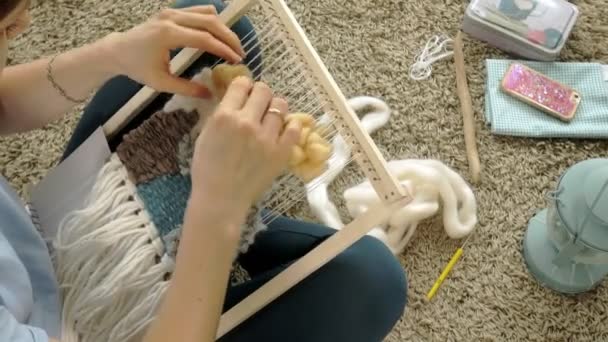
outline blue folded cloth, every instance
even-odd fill
[[[494,134],[527,137],[568,138],[608,138],[608,72],[605,66],[598,63],[560,62],[543,62],[517,61],[554,79],[577,90],[581,96],[581,101],[574,118],[570,123],[563,122],[502,92],[500,84],[505,73],[513,60],[486,59],[487,76],[485,98],[485,116],[486,122]]]

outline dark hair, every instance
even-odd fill
[[[26,1],[27,0],[0,0],[0,19],[4,18],[17,8],[20,4]]]

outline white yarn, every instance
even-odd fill
[[[336,229],[340,229],[345,225],[340,218],[338,210],[332,201],[329,199],[327,190],[330,183],[335,179],[348,163],[351,155],[349,146],[338,133],[332,140],[333,148],[333,153],[328,162],[328,170],[318,177],[307,184],[307,199],[312,212],[322,222],[329,227]],[[368,107],[372,108],[369,113],[361,119],[361,123],[364,130],[371,134],[383,126],[389,121],[391,113],[387,104],[383,101],[373,97],[363,96],[348,99],[348,104],[355,112]],[[382,240],[384,236],[383,232],[373,228],[371,234]],[[328,115],[324,115],[318,120],[322,124],[329,121]]]
[[[388,162],[389,171],[402,183],[407,183],[412,187],[414,196],[413,201],[406,206],[394,212],[383,226],[387,236],[387,244],[395,254],[402,252],[414,233],[419,223],[437,214],[443,203],[443,222],[445,231],[450,238],[459,239],[468,235],[474,228],[477,222],[476,211],[476,202],[473,192],[463,179],[455,172],[437,160],[411,160],[397,160]],[[354,217],[362,214],[369,208],[381,202],[368,180],[345,191],[344,196],[349,213]]]
[[[444,227],[448,236],[455,239],[464,237],[472,231],[477,222],[476,211],[476,201],[472,190],[458,174],[437,160],[410,160],[388,161],[389,171],[403,184],[413,189],[413,201],[390,216],[387,221],[372,229],[368,235],[375,236],[386,244],[396,254],[402,251],[410,240],[420,222],[437,214],[442,203],[443,209]],[[334,151],[327,171],[311,182],[307,189],[307,198],[313,214],[324,224],[335,229],[342,229],[344,225],[337,209],[328,196],[327,189],[329,185],[343,169],[350,158],[350,151],[342,137],[338,135],[332,140]],[[370,182],[367,180],[343,192],[349,213],[354,219],[381,201]],[[370,134],[388,122],[390,115],[389,107],[381,100],[368,97],[357,97],[348,101],[355,111],[371,105],[374,109],[361,119],[362,126]]]
[[[157,264],[155,259],[163,254],[163,246],[151,221],[137,196],[135,187],[129,182],[127,172],[117,156],[113,155],[100,172],[91,193],[82,210],[71,213],[61,222],[54,244],[57,262],[56,271],[60,287],[63,293],[62,340],[68,342],[125,341],[144,330],[153,315],[167,284],[163,279],[165,274],[173,270],[171,258],[164,258]]]
[[[415,80],[422,80],[430,77],[432,70],[432,64],[440,60],[444,59],[453,55],[453,52],[448,47],[454,40],[444,35],[435,35],[427,41],[427,42],[421,53],[416,57],[416,61],[410,68],[410,77]]]

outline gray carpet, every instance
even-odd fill
[[[558,176],[569,166],[584,159],[607,155],[608,141],[539,140],[499,137],[489,134],[482,119],[484,75],[483,58],[505,57],[499,51],[467,38],[465,48],[468,76],[477,117],[478,140],[483,172],[483,183],[474,189],[479,203],[479,227],[469,242],[462,259],[433,301],[429,303],[423,298],[458,245],[458,241],[449,241],[442,230],[440,217],[421,226],[401,260],[409,278],[409,306],[387,341],[608,341],[608,288],[603,286],[583,296],[567,297],[558,295],[540,287],[531,279],[524,266],[521,253],[521,244],[527,221],[536,209],[544,206],[544,193],[553,187]],[[408,68],[418,50],[431,35],[442,32],[455,35],[466,4],[460,1],[350,0],[304,1],[293,0],[289,3],[326,63],[347,96],[368,95],[383,97],[395,111],[390,125],[372,136],[388,159],[433,158],[441,160],[468,179],[461,120],[452,63],[447,61],[438,63],[431,79],[419,82],[408,79]],[[12,62],[22,62],[87,42],[113,30],[126,28],[143,20],[163,5],[163,1],[58,0],[43,2],[35,9],[33,26],[11,49]],[[76,110],[64,119],[36,132],[0,139],[0,171],[22,192],[26,183],[40,178],[56,161],[78,118]],[[582,16],[563,55],[565,60],[608,62],[608,7],[603,0],[579,0]]]

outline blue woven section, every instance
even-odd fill
[[[191,189],[191,181],[189,175],[176,174],[159,176],[148,182],[142,183],[137,186],[139,195],[142,200],[147,211],[151,217],[158,230],[160,235],[164,236],[173,230],[181,226],[183,222],[183,218]]]

